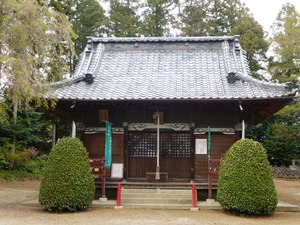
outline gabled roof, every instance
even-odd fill
[[[221,37],[190,37],[138,38],[90,38],[84,51],[80,56],[80,61],[74,74],[70,79],[53,84],[54,94],[58,99],[67,100],[104,101],[145,100],[220,100],[249,99],[269,99],[295,96],[295,93],[285,84],[275,84],[257,80],[251,77],[245,53],[242,49],[236,36],[223,36]]]

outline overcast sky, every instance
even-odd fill
[[[244,2],[248,8],[249,8],[253,15],[256,20],[263,26],[266,31],[269,31],[269,29],[272,24],[275,20],[278,14],[281,9],[283,4],[285,4],[289,2],[293,4],[296,8],[299,13],[300,11],[300,0],[241,0],[241,2]]]

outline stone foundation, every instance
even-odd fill
[[[272,166],[272,171],[274,179],[275,178],[282,178],[295,179],[299,179],[300,177],[300,168],[299,166],[281,167],[274,166],[273,168]]]
[[[147,172],[146,175],[146,181],[149,182],[168,182],[168,173],[166,172],[159,172],[160,176],[160,179],[158,180],[155,179],[156,172]]]

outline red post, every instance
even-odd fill
[[[121,183],[118,183],[117,188],[117,206],[121,206]]]
[[[209,199],[213,198],[212,197],[212,173],[210,176],[209,189]]]
[[[196,185],[194,184],[192,184],[192,207],[194,208],[198,207],[196,205],[197,201],[196,190]]]
[[[102,190],[102,195],[100,196],[105,197],[105,177],[103,176],[101,176]]]

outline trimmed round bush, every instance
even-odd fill
[[[222,159],[220,164],[219,183],[217,197],[219,202],[224,209],[240,214],[251,215],[269,215],[274,212],[278,201],[270,165],[267,159],[266,151],[261,144],[249,139],[242,139],[233,144],[231,148],[226,153]]]
[[[79,211],[86,210],[91,204],[93,200],[95,191],[94,178],[91,173],[87,150],[78,138],[64,137],[51,149],[47,163],[46,163],[44,176],[41,182],[39,196],[39,202],[44,208],[52,212],[75,211]]]

